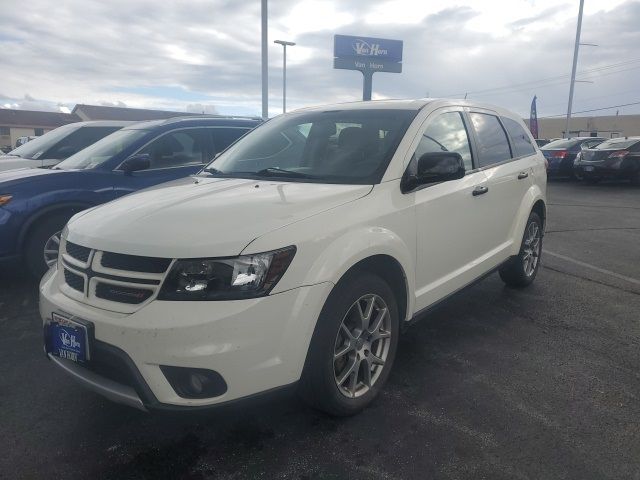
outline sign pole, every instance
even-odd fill
[[[372,84],[373,72],[368,70],[362,71],[363,77],[363,101],[371,100],[372,92]]]
[[[262,51],[262,63],[261,67],[262,85],[262,118],[266,120],[268,117],[268,43],[267,45],[268,37],[267,4],[267,0],[261,0],[261,37],[262,43],[261,47]]]

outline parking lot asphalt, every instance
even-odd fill
[[[337,420],[308,408],[291,396],[248,407],[193,414],[147,414],[113,404],[75,384],[46,360],[42,352],[36,284],[6,271],[0,277],[0,348],[4,362],[0,382],[0,478],[185,478],[403,479],[407,478],[478,479],[640,479],[640,188],[622,184],[584,185],[557,181],[549,184],[548,227],[544,242],[543,266],[534,285],[524,290],[507,289],[495,274],[463,292],[411,328],[402,336],[394,369],[379,399],[359,416]]]

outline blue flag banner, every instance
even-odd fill
[[[530,116],[529,127],[532,134],[535,139],[538,139],[538,125],[537,110],[536,101],[538,97],[534,96],[531,105]]]

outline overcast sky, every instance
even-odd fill
[[[260,0],[56,0],[31,0],[27,3],[8,0],[0,17],[0,105],[9,108],[67,110],[80,103],[241,114],[260,114]],[[505,106],[526,116],[533,95],[537,94],[539,116],[562,114],[566,108],[579,0],[519,0],[499,1],[477,0],[269,0],[269,48],[270,114],[281,112],[282,47],[271,42],[280,38],[298,43],[288,50],[288,104],[289,108],[361,99],[361,73],[332,68],[334,33],[404,40],[404,65],[402,74],[376,73],[373,84],[374,98],[401,98],[463,96]],[[581,41],[600,45],[581,47],[577,78],[594,82],[576,84],[574,112],[640,101],[640,2],[625,0],[586,0]],[[640,105],[608,109],[592,114],[640,113]]]

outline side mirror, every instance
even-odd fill
[[[424,154],[418,159],[417,164],[416,173],[413,175],[406,176],[404,180],[403,191],[407,191],[417,187],[417,186],[432,183],[436,183],[459,179],[465,177],[465,169],[464,162],[460,154],[456,152],[429,152]]]
[[[132,156],[127,159],[120,165],[119,169],[123,171],[126,174],[130,174],[137,171],[148,169],[150,166],[150,156],[147,154],[137,154]]]

